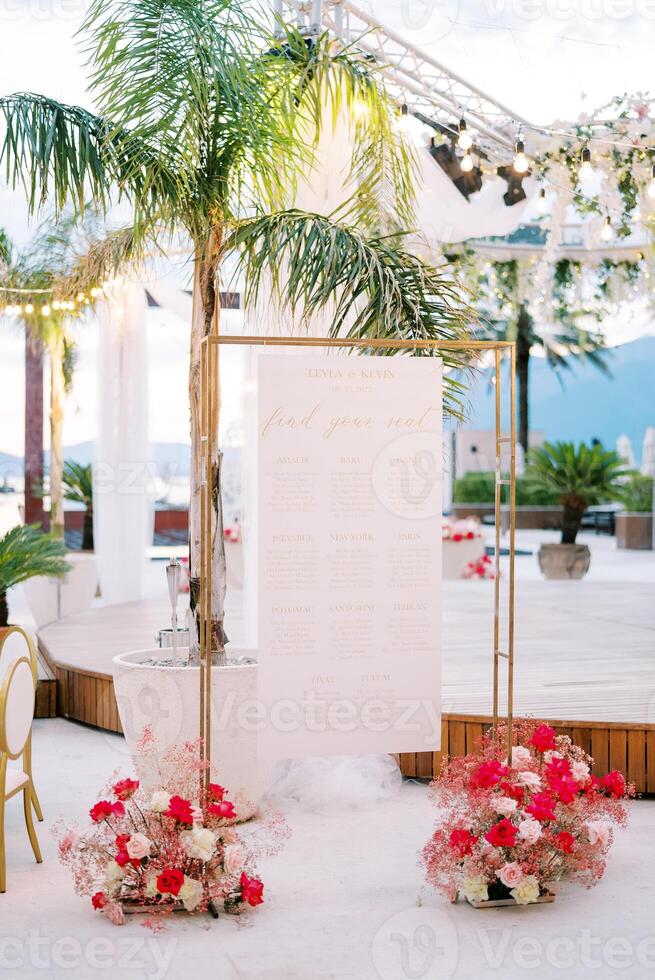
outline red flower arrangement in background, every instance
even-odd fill
[[[233,913],[248,905],[254,907],[264,902],[264,885],[255,873],[255,860],[262,853],[274,853],[289,832],[281,815],[268,812],[256,831],[260,843],[250,848],[230,824],[239,816],[233,803],[225,798],[228,791],[217,784],[210,784],[208,793],[200,794],[202,768],[196,742],[172,749],[164,760],[163,771],[174,773],[175,785],[164,785],[155,791],[145,791],[135,779],[114,780],[104,793],[116,799],[102,799],[90,809],[92,829],[82,832],[59,823],[55,827],[61,862],[72,870],[76,893],[89,896],[93,909],[103,912],[114,925],[124,923],[123,904],[139,905],[152,912],[170,912],[182,906],[188,912],[204,911],[212,904]],[[148,752],[151,740],[146,730],[139,746],[140,755]]]
[[[573,878],[590,887],[602,878],[615,827],[625,827],[628,815],[621,800],[635,792],[619,771],[612,771],[600,780],[591,774],[591,758],[567,736],[557,735],[549,725],[521,721],[512,728],[515,743],[510,760],[506,758],[506,732],[487,733],[478,752],[448,760],[430,790],[440,814],[436,830],[421,852],[429,883],[453,900],[460,893],[472,901],[512,898],[518,905],[536,902],[556,879]]]

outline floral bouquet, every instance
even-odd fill
[[[550,882],[571,877],[590,887],[602,877],[615,826],[625,827],[628,818],[622,799],[635,793],[619,771],[613,770],[600,780],[590,773],[591,758],[566,735],[557,736],[549,725],[523,722],[514,726],[515,745],[510,759],[505,757],[506,733],[486,734],[479,752],[448,760],[432,785],[431,794],[440,811],[437,827],[422,853],[428,881],[454,901],[460,893],[472,903],[505,900],[524,906],[548,895]]]
[[[495,577],[495,572],[494,563],[489,555],[486,554],[481,556],[478,560],[468,562],[463,572],[461,577],[465,579],[472,579],[493,580]]]
[[[85,832],[59,824],[55,826],[60,861],[71,869],[77,894],[89,896],[94,909],[101,910],[115,925],[123,924],[125,911],[171,912],[183,909],[191,913],[219,909],[235,913],[248,906],[257,906],[263,902],[264,885],[255,872],[255,862],[262,848],[247,845],[231,825],[238,815],[224,788],[213,783],[200,795],[201,772],[197,742],[170,751],[165,759],[167,771],[176,772],[179,793],[170,784],[147,793],[136,780],[128,778],[110,782],[99,801],[90,809],[91,828]],[[278,839],[287,836],[286,826],[278,814],[267,823]],[[278,846],[267,846],[264,850],[271,854]]]
[[[481,525],[477,519],[472,518],[456,520],[448,517],[443,517],[442,524],[442,539],[452,541],[456,543],[466,540],[472,540],[482,537]]]

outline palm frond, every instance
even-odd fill
[[[93,497],[92,464],[81,464],[73,460],[66,460],[63,467],[62,482],[65,500],[88,506],[92,503]]]
[[[32,577],[40,575],[62,577],[70,567],[66,560],[66,547],[63,541],[48,534],[44,534],[37,525],[17,525],[0,538],[0,593]]]
[[[562,502],[567,498],[579,498],[586,506],[621,499],[625,488],[625,479],[632,474],[615,451],[606,450],[599,444],[587,445],[583,443],[576,446],[573,442],[546,443],[541,447],[531,449],[528,454],[525,478],[528,485],[551,494]]]
[[[237,252],[240,268],[245,274],[247,302],[252,302],[270,279],[280,303],[309,323],[313,314],[328,307],[334,311],[330,335],[364,339],[430,339],[447,343],[465,338],[473,313],[463,300],[460,288],[451,278],[385,238],[369,239],[359,230],[335,219],[294,209],[252,219],[238,223],[224,243],[223,252]],[[446,375],[444,383],[444,398],[447,411],[458,418],[463,414],[463,381]],[[438,353],[447,369],[465,367],[466,360],[455,352],[444,350]]]

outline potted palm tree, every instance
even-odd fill
[[[0,540],[0,629],[8,626],[8,603],[7,594],[10,588],[37,576],[63,577],[70,567],[66,560],[65,546],[62,540],[51,534],[45,534],[35,525],[17,525],[6,533]]]
[[[562,535],[560,544],[542,544],[538,557],[540,568],[547,579],[582,579],[589,569],[591,556],[588,546],[576,542],[583,515],[589,506],[621,499],[624,489],[624,479],[630,473],[616,452],[606,450],[599,444],[586,445],[582,443],[577,446],[570,442],[547,443],[529,452],[525,475],[526,482],[538,490],[554,495],[562,505]]]
[[[93,526],[93,485],[92,464],[84,465],[72,460],[67,460],[64,464],[62,480],[64,499],[82,505],[84,509],[82,542],[81,547],[83,551],[93,551],[94,547]]]

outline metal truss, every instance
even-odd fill
[[[508,153],[512,153],[520,126],[531,128],[529,123],[517,114],[463,79],[429,55],[407,41],[348,0],[274,0],[278,15],[286,8],[294,13],[301,28],[309,32],[328,31],[346,43],[353,44],[367,56],[374,58],[379,65],[390,95],[401,104],[406,103],[410,112],[429,119],[442,131],[455,132],[457,121],[464,115],[469,125],[477,148],[483,150],[490,159],[507,163]]]

